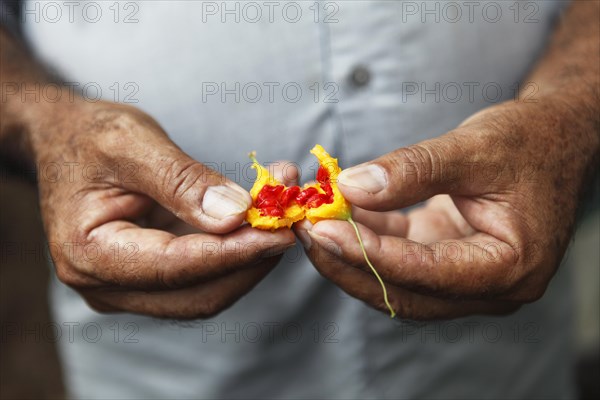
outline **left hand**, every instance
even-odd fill
[[[516,310],[524,303],[535,301],[543,295],[565,252],[572,233],[577,206],[598,156],[597,139],[580,135],[578,123],[568,106],[556,103],[548,104],[505,103],[477,113],[454,130],[440,137],[396,150],[370,162],[345,170],[339,175],[339,186],[345,197],[358,208],[354,213],[370,260],[385,282],[391,304],[401,319],[444,319],[476,314],[504,314]],[[352,226],[347,221],[320,221],[313,226],[307,221],[297,224],[296,229],[313,263],[320,273],[351,295],[386,313],[381,287],[365,262]],[[387,212],[428,200],[425,206],[406,213]]]

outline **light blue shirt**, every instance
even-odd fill
[[[342,167],[364,162],[397,148],[445,133],[477,110],[510,98],[542,52],[564,3],[552,1],[411,2],[407,1],[231,2],[163,1],[114,2],[82,2],[70,11],[63,5],[61,19],[43,2],[28,1],[24,31],[39,55],[70,81],[79,82],[91,102],[100,88],[102,98],[133,103],[157,119],[177,144],[193,157],[212,166],[249,189],[252,182],[245,153],[257,149],[263,162],[285,159],[298,161],[305,181],[314,177],[314,160],[307,151],[318,142],[340,159]],[[76,398],[518,398],[572,398],[570,336],[572,306],[567,271],[561,268],[543,299],[508,317],[473,317],[438,323],[418,324],[395,321],[345,294],[317,273],[299,247],[288,251],[280,265],[244,298],[213,319],[183,324],[134,315],[101,315],[93,312],[77,294],[54,279],[52,283],[53,314],[62,333],[59,343],[69,390]]]

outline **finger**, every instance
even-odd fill
[[[409,221],[405,215],[398,211],[384,212],[377,212],[366,210],[353,206],[352,211],[352,216],[353,220],[366,226],[379,235],[406,236],[409,228]]]
[[[293,186],[298,185],[299,173],[298,167],[295,163],[288,161],[276,161],[276,162],[269,164],[268,167],[269,172],[280,182],[287,186]]]
[[[355,221],[363,223],[380,235],[386,235],[405,236],[408,229],[408,220],[401,212],[373,212],[353,207],[352,216]],[[313,225],[309,220],[305,219],[294,223],[293,230],[304,247],[309,250],[311,244],[311,239],[308,231],[312,229]]]
[[[98,311],[105,312],[128,312],[142,314],[160,318],[190,319],[209,318],[225,310],[250,290],[272,270],[278,261],[279,257],[274,257],[263,261],[258,265],[250,269],[237,271],[225,276],[197,285],[177,290],[159,291],[152,292],[106,289],[85,290],[82,293],[90,305]]]
[[[242,223],[245,217],[245,213],[251,204],[251,196],[238,185],[207,166],[194,160],[186,154],[166,136],[160,127],[150,118],[146,116],[131,117],[130,113],[113,117],[113,124],[117,126],[107,136],[104,154],[109,164],[128,171],[127,176],[119,180],[119,184],[130,190],[147,195],[155,200],[172,213],[189,224],[207,232],[218,233],[230,232]]]
[[[395,236],[403,236],[414,241],[424,243],[429,243],[445,239],[457,239],[472,235],[476,232],[471,225],[468,224],[455,205],[450,196],[444,195],[437,195],[428,200],[424,206],[416,208],[407,213],[408,224],[409,228],[406,235],[392,235]]]
[[[383,235],[406,236],[408,229],[408,220],[401,212],[375,212],[353,207],[352,216],[355,221],[363,223],[378,234]],[[294,223],[293,230],[306,250],[311,247],[311,238],[308,232],[312,229],[313,225],[309,220],[305,219]]]
[[[461,240],[445,240],[427,244],[418,243],[407,239],[389,236],[378,236],[371,230],[363,226],[358,227],[369,259],[384,280],[394,285],[424,294],[440,297],[480,299],[495,298],[505,293],[513,287],[518,276],[513,267],[518,259],[517,253],[512,247],[488,235],[479,233]],[[317,237],[319,245],[328,249],[350,265],[358,266],[366,271],[370,270],[366,263],[353,228],[345,221],[320,221],[308,232],[314,241]]]
[[[292,229],[305,249],[307,250],[311,249],[312,241],[308,232],[312,229],[313,225],[308,219],[304,219],[296,222],[292,225]]]
[[[472,132],[468,132],[468,128],[464,128],[459,132],[454,132],[408,147],[398,149],[377,159],[342,171],[338,178],[339,187],[346,199],[356,206],[371,210],[383,211],[403,208],[424,201],[437,194],[471,195],[489,187],[481,184],[485,177],[477,173],[477,166],[494,160],[477,158],[487,140]]]
[[[113,221],[94,229],[89,236],[86,244],[71,262],[80,272],[114,285],[147,290],[161,290],[185,287],[254,265],[263,259],[276,256],[295,244],[295,237],[290,231],[282,230],[273,233],[244,227],[228,235],[192,234],[178,237],[163,231],[151,229],[143,229],[132,223],[124,221]]]
[[[428,320],[456,318],[469,315],[480,314],[506,314],[516,310],[519,306],[511,303],[482,301],[478,300],[468,301],[441,299],[417,293],[386,283],[388,298],[392,307],[400,319]],[[344,262],[328,247],[322,247],[320,239],[316,238],[315,243],[311,248],[308,254],[316,268],[322,275],[333,282],[351,296],[361,300],[378,310],[390,314],[384,300],[381,286],[372,273],[355,268]],[[312,232],[310,236],[316,236]]]

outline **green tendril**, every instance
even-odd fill
[[[382,279],[370,261],[367,255],[360,233],[356,224],[351,217],[346,220],[353,226],[357,237],[365,260],[382,287],[384,299],[386,305],[390,311],[390,318],[395,318],[396,314],[389,302],[386,288],[384,283]]]

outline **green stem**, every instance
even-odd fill
[[[381,286],[383,291],[384,299],[386,305],[390,311],[390,317],[393,318],[397,315],[389,302],[386,288],[384,283],[382,279],[370,261],[367,255],[360,233],[356,224],[350,216],[347,221],[352,225],[355,231],[357,237],[365,260],[369,266],[379,282]]]
[[[251,160],[252,161],[258,164],[259,164],[256,158],[256,151],[251,151],[253,152],[248,153],[248,155]]]

